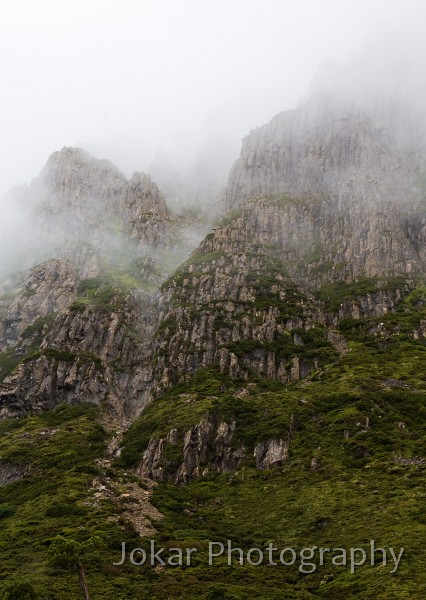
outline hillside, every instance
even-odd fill
[[[425,156],[420,130],[411,136],[413,118],[401,109],[396,120],[388,111],[319,95],[248,134],[227,183],[222,217],[212,227],[189,216],[173,216],[157,186],[144,173],[127,180],[110,162],[97,160],[74,148],[55,153],[30,187],[13,192],[28,209],[36,234],[31,240],[33,264],[22,264],[20,273],[4,276],[0,310],[0,512],[4,533],[1,549],[0,588],[14,581],[30,581],[40,598],[81,598],[77,574],[62,570],[47,560],[55,535],[82,543],[96,537],[95,547],[82,558],[91,597],[108,599],[203,598],[210,599],[421,598],[426,595],[423,503],[424,497],[426,390],[426,297],[424,240],[426,229]],[[250,564],[246,559],[228,566],[225,555],[208,565],[209,542],[228,543],[247,552],[252,548],[292,548],[298,553],[293,565]],[[122,545],[148,550],[153,539],[160,548],[196,548],[190,566],[119,564]],[[359,567],[333,562],[333,549],[370,549],[371,542],[388,551],[386,566],[378,553]],[[300,565],[300,549],[314,547],[309,566]],[[403,552],[400,562],[393,561],[390,549]],[[319,548],[331,549],[320,559]]]

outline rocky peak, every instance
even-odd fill
[[[358,276],[411,275],[424,269],[424,248],[426,213],[424,174],[426,154],[420,116],[417,131],[413,113],[399,104],[381,112],[379,104],[356,104],[334,94],[316,94],[297,109],[280,113],[267,124],[254,130],[244,139],[240,157],[232,167],[225,195],[225,209],[244,210],[247,214],[255,212],[267,237],[278,239],[286,254],[290,248],[295,257],[303,257],[321,271],[321,279],[353,279]],[[279,219],[267,219],[270,203],[281,206]],[[256,198],[263,202],[262,212],[253,200]]]
[[[58,221],[62,229],[87,237],[92,233],[88,229],[97,231],[105,236],[110,229],[122,230],[140,243],[153,246],[166,242],[166,226],[169,215],[164,197],[148,176],[142,173],[134,173],[131,179],[127,180],[124,176],[110,161],[95,159],[82,150],[75,148],[65,148],[51,156],[39,177],[35,179],[30,189],[36,198],[37,212],[42,222],[54,227],[58,227]]]
[[[59,258],[73,264],[82,279],[98,275],[105,258],[115,261],[117,256],[145,256],[166,251],[176,236],[172,233],[173,225],[164,196],[147,174],[135,172],[129,181],[109,160],[98,160],[81,149],[66,147],[50,156],[44,168],[29,186],[16,187],[4,200],[10,207],[19,204],[22,210],[22,216],[14,231],[9,232],[11,238],[22,237],[22,257],[16,269],[28,268],[52,258]],[[1,270],[8,271],[6,264]],[[28,234],[22,236],[22,230]],[[19,262],[16,256],[14,262]]]
[[[375,206],[390,190],[393,197],[400,199],[415,184],[415,177],[425,166],[425,147],[412,113],[399,105],[388,111],[376,105],[366,107],[344,99],[337,95],[318,93],[298,108],[280,113],[267,124],[253,130],[244,138],[241,153],[231,172],[225,196],[225,209],[231,209],[242,205],[255,196],[282,193],[300,197],[320,197],[324,195],[346,197],[348,205],[362,199]],[[349,185],[352,192],[349,198],[346,192]],[[412,188],[410,196],[416,195]],[[398,182],[397,189],[391,189]]]
[[[135,172],[129,180],[108,160],[98,160],[79,148],[65,147],[50,156],[45,167],[33,183],[40,203],[50,210],[57,211],[78,209],[84,211],[89,211],[93,208],[97,209],[99,218],[106,212],[116,215],[130,205],[137,204],[140,210],[150,211],[155,210],[165,218],[169,215],[165,199],[156,185],[149,176],[141,172]]]
[[[19,190],[33,210],[28,219],[34,229],[29,254],[33,263],[23,275],[3,288],[0,300],[0,415],[19,416],[48,409],[62,402],[90,401],[108,406],[109,413],[122,420],[138,413],[149,399],[152,384],[151,335],[156,322],[155,297],[160,284],[179,262],[189,254],[188,244],[198,242],[184,240],[187,228],[193,226],[170,216],[164,196],[147,174],[136,172],[128,181],[110,161],[94,159],[81,149],[65,148],[51,156],[41,173],[29,186]]]
[[[30,193],[40,213],[47,217],[67,212],[69,217],[73,212],[88,217],[91,213],[98,216],[108,207],[117,201],[122,189],[125,185],[127,179],[108,161],[95,159],[81,149],[65,147],[61,150],[52,154],[38,177],[34,179],[30,187]]]

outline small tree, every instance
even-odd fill
[[[85,600],[90,600],[82,562],[84,555],[101,543],[99,538],[93,537],[83,543],[77,542],[76,540],[58,535],[53,541],[49,548],[48,555],[49,562],[55,567],[67,570],[77,571],[81,590]]]
[[[37,600],[37,595],[31,583],[27,582],[13,582],[9,583],[3,591],[1,598],[3,600]]]
[[[222,584],[214,584],[209,590],[206,596],[206,600],[238,600],[238,597],[231,594],[231,593],[227,592],[227,588]]]

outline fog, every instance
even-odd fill
[[[44,257],[51,242],[35,231],[31,199],[25,191],[4,196],[13,185],[28,183],[40,172],[50,154],[64,146],[79,146],[98,158],[109,158],[128,178],[134,170],[148,171],[166,195],[170,207],[177,212],[189,206],[206,207],[211,219],[220,211],[220,194],[233,161],[238,157],[242,138],[253,128],[269,121],[277,112],[293,108],[317,92],[332,90],[352,100],[366,104],[396,97],[413,108],[413,125],[408,132],[403,120],[401,136],[423,131],[418,125],[417,111],[426,112],[426,45],[423,29],[426,13],[422,0],[391,1],[286,0],[121,0],[60,0],[13,0],[0,0],[1,96],[0,192],[1,204],[0,237],[0,274],[9,273]]]
[[[1,83],[1,144],[0,197],[14,184],[28,182],[40,171],[50,153],[64,146],[81,146],[99,158],[108,157],[128,176],[134,169],[148,171],[159,152],[165,154],[179,173],[192,171],[201,150],[205,155],[219,153],[225,170],[238,154],[241,139],[250,129],[267,121],[277,112],[294,106],[305,93],[324,58],[343,63],[366,39],[385,29],[398,32],[403,44],[411,38],[405,28],[416,23],[423,25],[425,14],[421,1],[349,0],[302,0],[298,2],[281,0],[66,0],[0,0]],[[393,43],[382,50],[384,54],[393,48]]]

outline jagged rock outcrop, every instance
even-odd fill
[[[132,252],[134,256],[147,254],[170,246],[173,242],[171,218],[163,195],[148,175],[136,171],[129,181],[110,161],[95,159],[81,149],[66,147],[52,154],[38,177],[33,180],[30,185],[12,190],[6,199],[9,204],[18,203],[26,217],[23,223],[29,231],[22,241],[26,253],[21,266],[28,267],[50,258],[64,258],[73,264],[82,279],[97,276],[106,257],[113,261],[115,255]]]
[[[105,404],[126,418],[142,409],[149,389],[150,365],[142,358],[149,355],[148,344],[152,327],[153,294],[164,276],[160,271],[155,258],[169,251],[171,242],[176,243],[176,232],[171,230],[171,222],[164,197],[149,177],[136,172],[129,181],[108,161],[95,160],[80,149],[65,148],[51,156],[45,168],[29,187],[15,191],[21,202],[30,207],[35,234],[31,239],[32,260],[48,259],[34,267],[16,283],[12,282],[0,300],[0,409],[2,416],[20,416],[51,408],[59,403],[88,401]]]
[[[182,439],[177,430],[173,429],[163,438],[151,438],[142,460],[136,470],[139,475],[159,481],[173,481],[177,483],[187,483],[210,470],[221,472],[231,471],[238,467],[245,455],[244,445],[234,446],[232,441],[236,425],[235,421],[230,423],[218,422],[213,417],[208,417],[186,431]]]
[[[425,142],[414,129],[412,115],[401,110],[397,119],[379,120],[377,110],[368,110],[332,96],[316,95],[299,108],[279,114],[268,124],[254,130],[244,139],[242,151],[231,172],[225,196],[225,209],[238,209],[254,198],[272,197],[278,204],[294,198],[285,211],[276,211],[286,248],[296,254],[316,246],[317,266],[322,266],[323,275],[333,276],[332,270],[341,271],[340,277],[349,279],[359,275],[409,274],[423,272],[425,265],[425,192],[421,176],[425,169]],[[266,232],[272,216],[270,209],[262,218]],[[405,132],[401,124],[405,118],[407,125]]]
[[[176,483],[188,483],[197,477],[204,476],[210,471],[225,473],[236,469],[245,465],[252,464],[258,469],[271,469],[285,465],[289,458],[290,447],[293,423],[291,417],[289,430],[285,437],[265,439],[257,443],[251,451],[236,437],[236,430],[239,424],[234,420],[224,421],[216,416],[207,415],[200,422],[183,432],[173,428],[163,437],[156,436],[150,439],[140,462],[135,469],[138,475],[159,481],[172,481]],[[252,452],[254,461],[249,458]]]
[[[384,315],[394,310],[409,289],[411,277],[360,278],[360,283],[347,284],[346,280],[353,281],[353,263],[346,268],[344,278],[324,243],[324,256],[314,243],[302,242],[302,229],[298,229],[298,202],[288,201],[282,206],[265,198],[249,202],[242,214],[232,216],[229,222],[215,228],[175,276],[163,285],[159,316],[160,321],[155,340],[154,390],[158,393],[198,369],[217,365],[220,371],[234,378],[248,378],[253,374],[285,383],[298,381],[340,353],[347,353],[347,345],[337,329],[342,320]],[[324,268],[323,258],[330,259],[330,274]],[[347,289],[346,295],[339,301],[339,290]]]
[[[287,462],[289,455],[289,442],[282,439],[273,439],[258,444],[255,449],[254,454],[257,468],[262,469],[274,468],[275,467],[282,466]]]
[[[224,473],[234,470],[248,462],[247,450],[244,445],[233,441],[234,436],[237,425],[235,421],[228,422],[218,420],[212,416],[208,416],[190,428],[182,435],[175,429],[170,430],[166,436],[151,438],[141,460],[135,469],[138,475],[158,481],[172,481],[177,484],[188,483],[194,479],[205,475],[210,471]],[[260,442],[256,445],[253,453],[256,469],[269,469],[282,466],[288,461],[291,435],[286,439],[271,439]]]
[[[225,251],[226,233],[217,230],[214,235],[209,237],[170,281],[163,286],[162,301],[160,308],[160,322],[154,343],[155,355],[154,379],[157,393],[199,369],[215,364],[222,373],[228,374],[233,378],[247,378],[254,373],[261,377],[278,380],[284,383],[304,378],[321,363],[322,359],[335,353],[324,328],[315,316],[316,310],[312,302],[287,276],[282,262],[275,259],[260,245],[238,240],[239,250]],[[232,236],[232,225],[228,229]]]
[[[50,409],[62,403],[91,402],[99,403],[106,398],[108,388],[100,370],[97,362],[93,357],[82,355],[78,357],[48,353],[24,362],[20,365],[14,373],[7,377],[0,387],[0,417],[20,417],[42,412]]]
[[[123,232],[139,245],[154,247],[166,243],[169,216],[164,197],[148,176],[137,171],[128,181],[110,161],[95,159],[79,148],[64,148],[51,156],[41,174],[32,182],[29,192],[36,206],[38,217],[43,227],[50,230],[59,228],[60,232],[74,238],[76,234],[80,237],[89,236],[99,244],[108,235],[113,236]]]
[[[17,344],[24,332],[37,320],[49,317],[53,317],[59,312],[63,311],[73,302],[77,295],[78,279],[76,271],[71,264],[59,259],[53,259],[30,270],[21,290],[16,296],[7,297],[0,301],[0,341],[3,347]]]
[[[0,486],[9,484],[15,481],[17,481],[23,478],[26,472],[27,468],[22,465],[14,464],[4,461],[0,459]]]
[[[0,387],[0,413],[4,416],[19,416],[48,409],[62,402],[87,402],[104,403],[125,419],[141,410],[146,400],[152,375],[148,361],[141,360],[150,353],[149,342],[153,325],[152,311],[153,299],[150,294],[140,294],[136,291],[125,290],[106,281],[94,281],[93,296],[81,296],[75,271],[61,261],[50,261],[32,271],[23,289],[7,308],[3,322],[3,342],[8,348],[11,364],[17,369],[8,376],[7,369]]]

